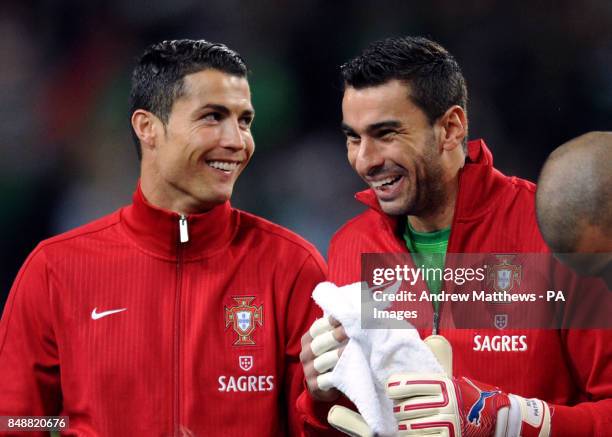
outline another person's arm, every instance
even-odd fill
[[[342,352],[348,338],[342,326],[332,318],[321,318],[314,322],[302,337],[302,349],[299,357],[304,370],[305,384],[303,392],[298,400],[298,408],[302,414],[305,425],[305,434],[315,436],[338,436],[343,434],[331,428],[327,420],[329,411],[334,405],[339,404],[348,406],[352,404],[339,391],[330,386],[329,377]]]
[[[284,387],[291,435],[310,435],[312,431],[313,413],[310,408],[309,398],[303,400],[304,382],[304,375],[302,365],[299,357],[301,349],[301,338],[316,318],[322,315],[311,297],[312,291],[318,283],[323,282],[327,273],[325,264],[322,258],[309,255],[298,270],[293,282],[290,296],[286,305],[286,319],[285,380]]]
[[[60,364],[52,314],[52,305],[48,282],[48,273],[44,252],[37,248],[28,258],[22,267],[14,283],[5,306],[0,324],[0,416],[43,416],[58,415],[61,407]],[[49,436],[46,432],[27,434],[34,435]]]

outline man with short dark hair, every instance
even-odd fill
[[[124,436],[296,435],[301,425],[293,405],[302,389],[303,373],[298,359],[301,335],[316,316],[309,293],[325,277],[326,265],[314,247],[300,237],[279,226],[229,206],[234,183],[252,157],[254,145],[250,127],[254,116],[245,63],[235,50],[205,41],[177,40],[149,46],[133,72],[131,99],[131,122],[141,164],[141,174],[132,204],[92,223],[42,242],[27,259],[14,283],[0,323],[0,416],[60,415],[69,417],[70,431],[76,435]]]
[[[536,200],[538,223],[544,239],[557,256],[581,274],[602,276],[612,291],[612,165],[610,160],[612,156],[612,132],[590,132],[566,142],[552,152],[543,166],[538,182]]]
[[[493,167],[492,154],[482,140],[470,141],[465,148],[468,126],[466,111],[467,92],[464,79],[456,60],[442,46],[425,38],[389,38],[370,45],[363,53],[341,67],[344,84],[342,129],[345,133],[349,163],[370,188],[355,196],[369,209],[350,221],[333,236],[328,255],[330,280],[340,286],[361,281],[362,254],[382,253],[419,255],[425,269],[444,269],[445,258],[431,254],[478,253],[506,256],[493,283],[506,289],[522,268],[504,254],[543,253],[549,251],[538,230],[535,213],[535,186],[528,181],[504,175]],[[387,394],[396,400],[395,414],[400,435],[504,436],[546,436],[609,435],[612,412],[612,346],[610,331],[596,330],[507,329],[507,324],[487,320],[486,328],[456,329],[451,303],[435,301],[418,304],[419,320],[429,321],[429,327],[419,327],[420,336],[436,343],[439,356],[455,356],[446,375],[404,375],[388,380]],[[340,393],[326,389],[327,374],[341,355],[346,336],[341,326],[331,322],[323,334],[318,320],[302,339],[302,360],[311,398],[331,403]],[[350,418],[340,423],[333,414],[333,425],[355,435],[368,435],[359,426],[352,428]],[[444,281],[428,280],[417,283],[434,296],[445,286]],[[493,305],[489,310],[507,314],[509,305]],[[320,335],[327,335],[322,349]]]

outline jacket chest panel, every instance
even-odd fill
[[[271,387],[276,387],[277,369],[282,367],[276,352],[283,321],[276,316],[277,308],[281,306],[274,298],[273,282],[255,271],[243,272],[236,266],[229,266],[222,261],[185,262],[181,265],[145,257],[133,257],[130,263],[118,263],[113,260],[98,260],[95,264],[80,267],[78,274],[57,274],[51,281],[51,288],[56,297],[57,320],[63,320],[58,329],[58,343],[68,378],[85,393],[98,390],[108,384],[112,387],[139,387],[143,390],[169,380],[178,360],[181,384],[196,384],[210,391],[218,392],[220,375],[235,376],[237,381],[228,381],[229,390],[272,392]],[[242,375],[257,376],[256,381],[251,378],[237,380]],[[108,279],[100,282],[100,276]]]

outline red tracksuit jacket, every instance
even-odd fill
[[[276,436],[297,434],[298,421],[294,404],[303,387],[303,372],[299,361],[300,339],[315,318],[315,309],[310,297],[313,287],[325,278],[326,264],[311,244],[285,229],[224,204],[204,214],[186,217],[187,242],[180,243],[179,215],[149,205],[138,188],[133,204],[90,224],[42,242],[27,259],[13,285],[0,324],[0,415],[68,415],[71,429],[65,435],[94,436],[167,436],[178,435],[211,436]]]
[[[528,329],[507,331],[496,329],[445,329],[443,319],[440,333],[452,343],[454,356],[454,376],[467,376],[486,383],[497,385],[506,392],[545,400],[553,406],[552,435],[556,437],[575,436],[612,436],[612,336],[610,330],[558,330]],[[541,237],[535,218],[534,185],[518,178],[505,176],[493,168],[492,157],[483,140],[469,142],[469,159],[460,174],[459,190],[447,253],[539,253],[550,252]],[[340,286],[361,280],[361,253],[398,253],[407,251],[402,235],[406,222],[384,214],[380,209],[374,193],[368,190],[357,194],[358,199],[371,208],[350,221],[336,233],[331,243],[329,253],[329,279]],[[508,336],[507,347],[496,352],[493,347],[483,347],[484,342],[504,335]],[[312,424],[322,423],[322,416],[312,418],[312,407],[304,393],[300,399],[301,410],[310,415]],[[431,329],[419,331],[423,338],[431,334]],[[427,303],[428,310],[433,314],[431,303]],[[442,314],[446,303],[442,303]]]

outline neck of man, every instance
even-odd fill
[[[140,182],[141,190],[146,200],[153,206],[182,215],[189,215],[207,212],[216,205],[203,205],[196,199],[176,186],[168,184],[160,184],[161,177],[151,177],[151,173],[145,172],[141,172]]]
[[[457,174],[444,186],[444,193],[442,197],[443,201],[437,203],[434,209],[415,215],[409,215],[408,218],[410,224],[415,231],[427,233],[442,230],[450,227],[452,223],[454,215],[457,196],[459,179],[457,170]]]

